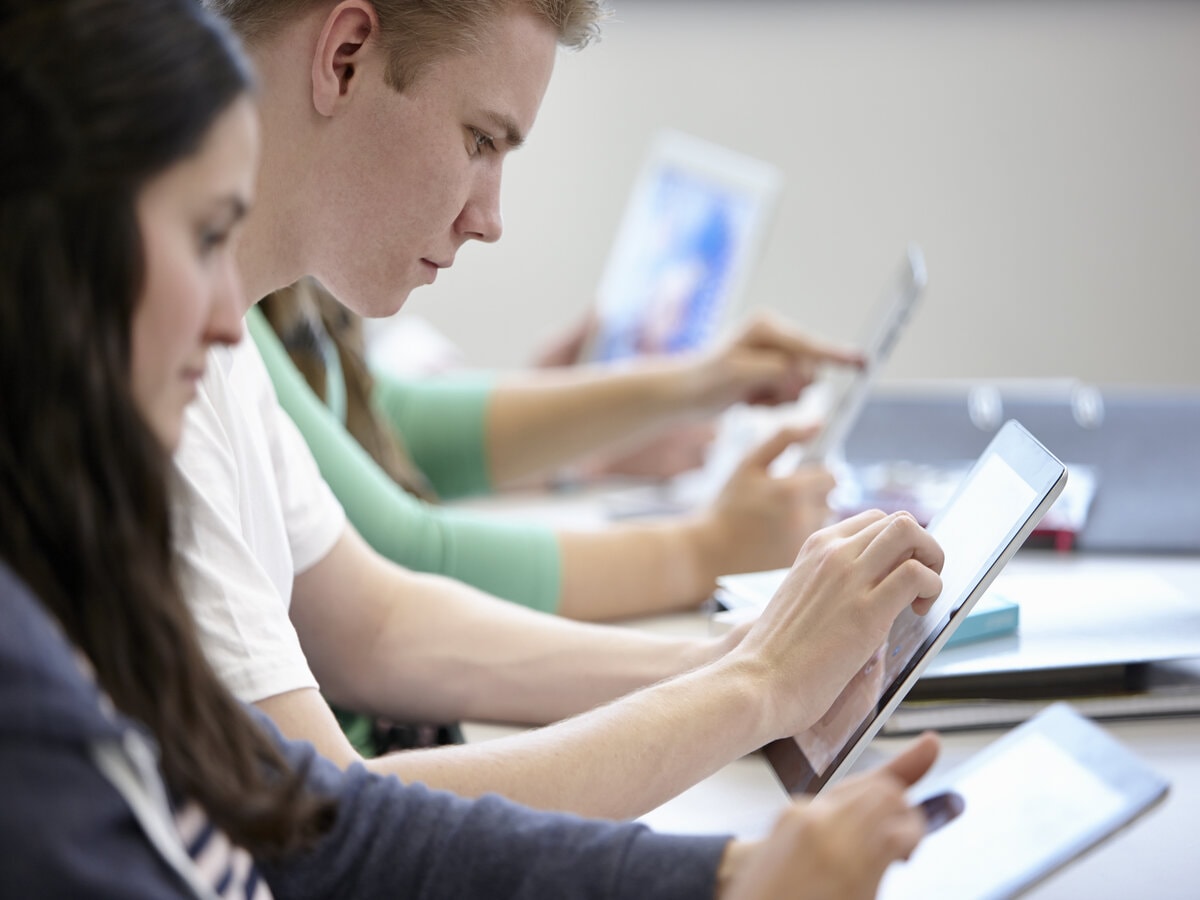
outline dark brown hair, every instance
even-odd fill
[[[315,394],[328,404],[330,355],[335,355],[345,396],[344,421],[346,429],[389,477],[407,492],[427,502],[437,502],[437,494],[429,480],[413,461],[403,437],[378,411],[374,402],[375,378],[368,365],[362,319],[344,306],[315,279],[307,277],[287,287],[275,291],[259,301],[259,306],[293,362]]]
[[[169,458],[138,414],[130,387],[132,317],[145,272],[135,199],[147,181],[197,150],[213,122],[250,87],[250,74],[229,32],[191,0],[0,0],[0,117],[6,138],[0,148],[0,428],[0,556],[27,582],[91,662],[100,685],[122,712],[148,726],[160,746],[163,774],[171,789],[198,802],[234,842],[257,854],[274,855],[306,844],[330,826],[334,807],[305,789],[303,774],[291,771],[276,746],[218,680],[203,654],[176,576],[171,538],[168,486]]]

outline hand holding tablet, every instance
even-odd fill
[[[907,861],[894,863],[885,874],[878,895],[883,900],[907,900],[911,898],[952,897],[961,900],[1010,898],[1026,891],[1137,819],[1165,797],[1169,785],[1104,731],[1065,704],[1056,704],[1009,732],[954,769],[918,784],[909,795],[939,797],[949,790],[963,799],[962,813],[941,830],[924,838]]]
[[[924,735],[878,768],[847,779],[819,798],[799,798],[785,809],[762,844],[740,847],[725,873],[737,878],[729,891],[717,891],[721,900],[740,900],[744,898],[842,898],[864,900],[875,896],[880,879],[891,864],[908,857],[930,831],[928,808],[944,808],[937,816],[942,822],[953,808],[939,800],[929,805],[912,804],[905,793],[926,773],[937,757],[938,745],[933,735]]]
[[[922,613],[941,593],[942,552],[936,540],[907,513],[886,514],[873,509],[832,525],[809,537],[775,595],[730,657],[749,661],[753,671],[761,674],[762,703],[768,713],[761,725],[770,731],[763,740],[804,730],[823,715],[884,642],[898,615],[912,606]]]
[[[865,365],[856,371],[840,370],[833,373],[834,399],[820,436],[805,449],[804,460],[820,461],[830,455],[839,453],[861,411],[876,375],[884,366],[926,287],[927,275],[923,251],[915,244],[910,244],[896,275],[886,287],[857,344],[865,360]]]
[[[938,588],[942,591],[929,610],[896,608],[886,630],[872,646],[876,649],[850,671],[817,657],[829,670],[794,682],[796,695],[816,693],[823,715],[815,725],[791,737],[772,742],[765,748],[766,756],[786,789],[794,793],[816,793],[846,772],[930,662],[1060,494],[1066,482],[1066,468],[1018,423],[1012,420],[1003,427],[969,471],[945,507],[933,518],[926,535],[945,559]],[[844,689],[826,703],[820,676],[835,673]],[[778,599],[798,573],[794,567],[758,622],[763,625]],[[839,642],[828,631],[830,647]],[[874,619],[868,621],[870,630],[879,627]],[[909,596],[929,596],[919,591]],[[857,523],[858,515],[845,522]]]

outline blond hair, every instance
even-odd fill
[[[574,50],[582,49],[599,37],[601,23],[610,13],[605,0],[370,0],[379,18],[382,33],[381,38],[389,57],[388,82],[399,91],[409,87],[432,62],[447,54],[466,52],[484,45],[490,28],[505,12],[523,7],[555,30],[560,46]],[[330,4],[332,0],[203,0],[207,5],[228,19],[244,40],[251,45],[267,41],[288,22],[321,4]]]

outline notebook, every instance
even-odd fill
[[[978,602],[946,642],[945,648],[972,644],[1015,634],[1019,628],[1020,610],[1018,604],[990,590]],[[715,634],[744,620],[757,617],[789,570],[783,569],[768,573],[751,573],[751,575],[770,574],[770,581],[762,581],[762,589],[740,587],[739,576],[726,576],[721,579],[723,583],[714,593],[714,599],[721,608],[711,614],[710,623]]]

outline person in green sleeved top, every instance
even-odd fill
[[[245,320],[268,370],[282,406],[299,428],[317,461],[322,474],[342,504],[352,524],[378,552],[409,568],[447,575],[507,599],[544,611],[557,611],[561,589],[561,559],[555,530],[545,525],[508,522],[437,505],[406,491],[349,433],[337,414],[315,394],[260,310],[254,306]],[[396,383],[377,379],[375,397],[395,418],[422,423],[420,428],[406,428],[404,434],[425,434],[431,443],[440,435],[450,435],[440,456],[445,464],[421,470],[436,487],[438,497],[450,497],[488,489],[481,425],[488,392],[487,379],[467,375],[448,382],[424,384],[422,391],[406,392]],[[407,438],[408,447],[417,453],[422,445]],[[429,415],[427,404],[436,404],[436,415]]]
[[[810,465],[785,478],[770,477],[766,467],[786,446],[806,435],[797,429],[785,429],[747,458],[710,508],[653,522],[621,523],[583,534],[435,504],[437,499],[489,492],[499,483],[545,472],[625,436],[641,437],[658,425],[717,410],[707,393],[681,400],[630,416],[623,433],[619,425],[551,450],[533,465],[497,463],[498,446],[519,441],[497,421],[508,410],[510,420],[532,415],[518,406],[593,405],[599,416],[636,393],[664,393],[657,385],[696,381],[716,360],[725,365],[740,350],[739,365],[780,368],[781,344],[805,342],[803,371],[768,371],[763,395],[724,393],[726,401],[784,402],[798,395],[819,362],[854,364],[855,354],[797,336],[782,323],[758,319],[713,353],[617,370],[575,368],[565,374],[544,372],[524,382],[473,371],[404,381],[367,370],[358,321],[316,282],[308,278],[270,296],[249,311],[247,323],[285,410],[297,425],[354,526],[376,550],[408,568],[447,575],[523,605],[580,619],[603,620],[693,607],[708,596],[718,574],[787,566],[804,539],[825,521],[832,478],[824,468]],[[686,586],[671,577],[672,566],[658,554],[621,553],[640,537],[695,561],[699,535],[712,527],[739,540],[721,540],[701,582]],[[611,563],[619,559],[626,578],[618,580]]]
[[[360,323],[315,282],[305,280],[269,296],[247,312],[246,322],[284,409],[296,424],[355,528],[377,551],[405,567],[453,577],[511,601],[543,611],[562,612],[564,540],[589,541],[587,534],[560,535],[549,525],[504,520],[499,517],[437,505],[436,500],[489,492],[494,487],[488,460],[487,414],[498,381],[487,373],[463,372],[405,381],[367,370]],[[359,754],[370,758],[393,750],[462,741],[456,724],[396,723],[333,706],[339,724]],[[825,518],[826,472],[802,470],[789,497],[797,500],[799,542]],[[615,613],[633,615],[663,608],[663,596],[647,593]],[[777,440],[769,456],[734,479],[737,491],[761,477],[770,458],[787,444]],[[679,516],[676,521],[649,526],[657,530],[686,532],[693,519]],[[575,618],[605,618],[603,611],[583,608]],[[648,526],[612,526],[614,533]],[[732,520],[746,513],[733,505]],[[757,566],[786,565],[789,559]]]

